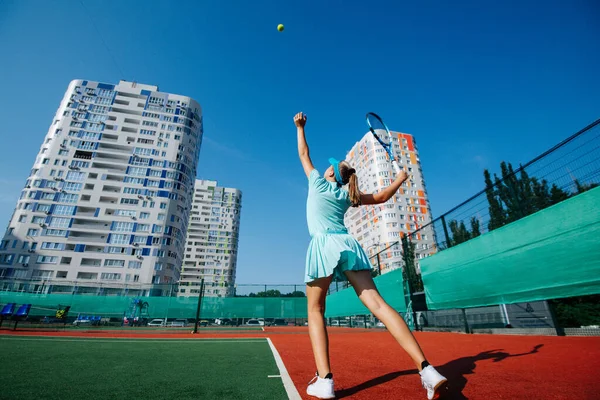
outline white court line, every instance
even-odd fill
[[[281,378],[281,375],[269,375],[266,377],[271,378]]]
[[[70,342],[95,342],[108,343],[117,341],[131,343],[135,342],[140,343],[140,342],[151,343],[163,343],[170,342],[183,343],[192,342],[229,343],[233,342],[240,343],[262,343],[266,338],[246,339],[212,339],[208,338],[198,339],[145,339],[141,338],[137,339],[125,338],[108,338],[102,337],[80,338],[46,337],[47,338],[25,337],[13,337],[9,336],[3,337],[0,336],[0,340],[5,339],[11,340],[34,341]]]
[[[270,338],[266,338],[275,359],[278,368],[280,372],[281,378],[289,400],[301,400],[301,397],[292,380],[277,350],[273,344]]]

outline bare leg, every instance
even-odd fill
[[[328,337],[324,319],[325,307],[325,301],[328,289],[332,279],[332,275],[330,277],[318,279],[308,284],[306,289],[308,308],[308,318],[309,334],[313,350],[316,365],[319,376],[323,378],[330,372],[329,349]]]
[[[380,320],[381,320],[392,335],[412,359],[420,372],[421,370],[421,365],[426,359],[419,345],[399,313],[389,306],[381,296],[378,291],[375,285],[370,271],[345,271],[346,275],[363,304]]]

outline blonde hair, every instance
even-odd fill
[[[360,196],[360,192],[358,186],[358,179],[356,175],[356,170],[349,165],[346,161],[339,162],[339,171],[342,178],[342,182],[344,185],[348,184],[348,191],[350,200],[353,207],[357,207],[361,205]]]

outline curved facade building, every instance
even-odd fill
[[[41,146],[0,247],[0,288],[46,293],[78,293],[160,295],[167,291],[169,286],[179,280],[203,129],[201,108],[198,102],[189,97],[161,92],[154,86],[124,81],[116,85],[75,79],[69,86]]]

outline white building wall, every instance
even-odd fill
[[[21,289],[48,292],[78,292],[103,293],[144,286],[140,294],[147,294],[152,285],[174,283],[179,279],[197,164],[203,130],[200,104],[189,97],[160,92],[156,86],[123,81],[116,85],[74,79],[69,86],[41,146],[0,246],[0,285],[20,285]],[[33,283],[34,289],[19,280],[45,280],[43,286]]]
[[[413,232],[431,221],[431,213],[417,148],[412,135],[392,131],[393,136],[394,150],[401,168],[405,170],[413,178],[406,181],[396,195],[386,203],[381,205],[352,208],[346,214],[345,221],[349,230],[357,239],[370,256],[400,241],[403,235]],[[371,193],[379,191],[388,186],[395,178],[395,173],[384,149],[369,131],[348,153],[345,160],[357,170],[360,191],[364,193]],[[401,245],[396,245],[380,255],[381,272],[385,273],[403,266],[402,259]],[[417,261],[435,252],[433,233],[428,229],[413,240],[416,246],[415,250]]]
[[[187,238],[185,256],[183,264],[179,292],[179,296],[199,296],[201,279],[205,279],[205,296],[214,297],[225,297],[234,295],[242,198],[242,193],[239,189],[219,187],[216,181],[204,180],[196,180]]]

